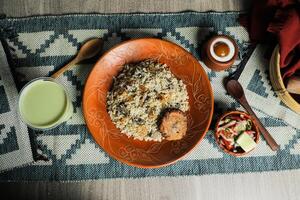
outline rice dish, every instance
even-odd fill
[[[153,60],[147,60],[137,63],[124,65],[123,70],[114,79],[111,90],[108,92],[107,99],[107,110],[113,122],[120,131],[124,134],[135,139],[147,141],[161,141],[164,139],[164,135],[159,131],[158,125],[161,114],[168,109],[177,109],[185,112],[189,109],[188,96],[186,86],[183,81],[176,78],[171,72],[167,65],[159,63]]]

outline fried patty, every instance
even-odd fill
[[[187,131],[187,118],[185,114],[182,111],[178,110],[174,110],[166,113],[163,118],[160,125],[160,130],[163,134],[167,141],[168,140],[179,140],[184,137]]]

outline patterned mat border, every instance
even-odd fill
[[[284,149],[278,152],[277,156],[268,156],[240,158],[234,158],[228,155],[224,155],[224,157],[219,159],[195,160],[182,161],[170,166],[157,169],[139,169],[124,165],[114,160],[110,160],[109,164],[90,166],[68,166],[64,172],[60,171],[54,174],[50,169],[54,166],[32,166],[13,170],[0,175],[0,180],[24,180],[29,177],[33,180],[72,180],[129,177],[134,178],[150,176],[173,176],[224,173],[251,172],[291,169],[298,168],[299,164],[300,156],[296,155],[289,155]],[[7,26],[13,25],[16,32],[25,32],[29,29],[32,31],[45,31],[50,30],[49,25],[57,27],[65,26],[65,30],[72,29],[94,29],[99,28],[104,29],[108,29],[108,37],[112,32],[122,35],[121,28],[160,28],[164,26],[163,33],[174,31],[174,27],[196,26],[218,27],[219,30],[225,31],[225,27],[237,25],[236,20],[240,12],[225,12],[227,13],[209,12],[202,13],[194,12],[186,12],[184,13],[162,14],[114,14],[104,15],[100,14],[88,15],[73,15],[51,16],[16,18],[8,18],[0,22],[0,25]],[[69,58],[68,56],[63,56],[60,59],[54,58],[59,61],[55,63],[50,58],[45,64],[44,60],[37,60],[33,63],[28,59],[20,59],[20,65],[28,64],[37,66],[41,63],[48,65],[54,64],[59,65],[65,60]],[[89,139],[90,136],[84,127],[75,127],[87,133]],[[197,49],[190,51],[198,58]],[[247,171],[239,168],[240,165],[247,166]],[[31,19],[31,24],[23,23]],[[208,140],[213,141],[212,137],[208,135]],[[222,16],[222,21],[218,19]],[[82,141],[87,138],[81,138]],[[67,179],[65,173],[68,174]],[[98,18],[101,17],[101,22]],[[130,23],[123,23],[125,21]]]

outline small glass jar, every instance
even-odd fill
[[[22,120],[26,124],[33,129],[42,130],[52,129],[66,121],[72,116],[73,112],[73,106],[66,89],[59,82],[52,78],[48,77],[40,77],[29,82],[23,87],[20,93],[18,101],[18,110]]]

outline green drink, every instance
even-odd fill
[[[21,91],[19,99],[19,111],[22,118],[24,122],[28,125],[33,128],[40,129],[46,129],[53,128],[69,119],[73,112],[73,108],[70,100],[66,91],[65,91],[64,87],[57,83],[54,79],[50,78],[38,78],[28,83]]]

